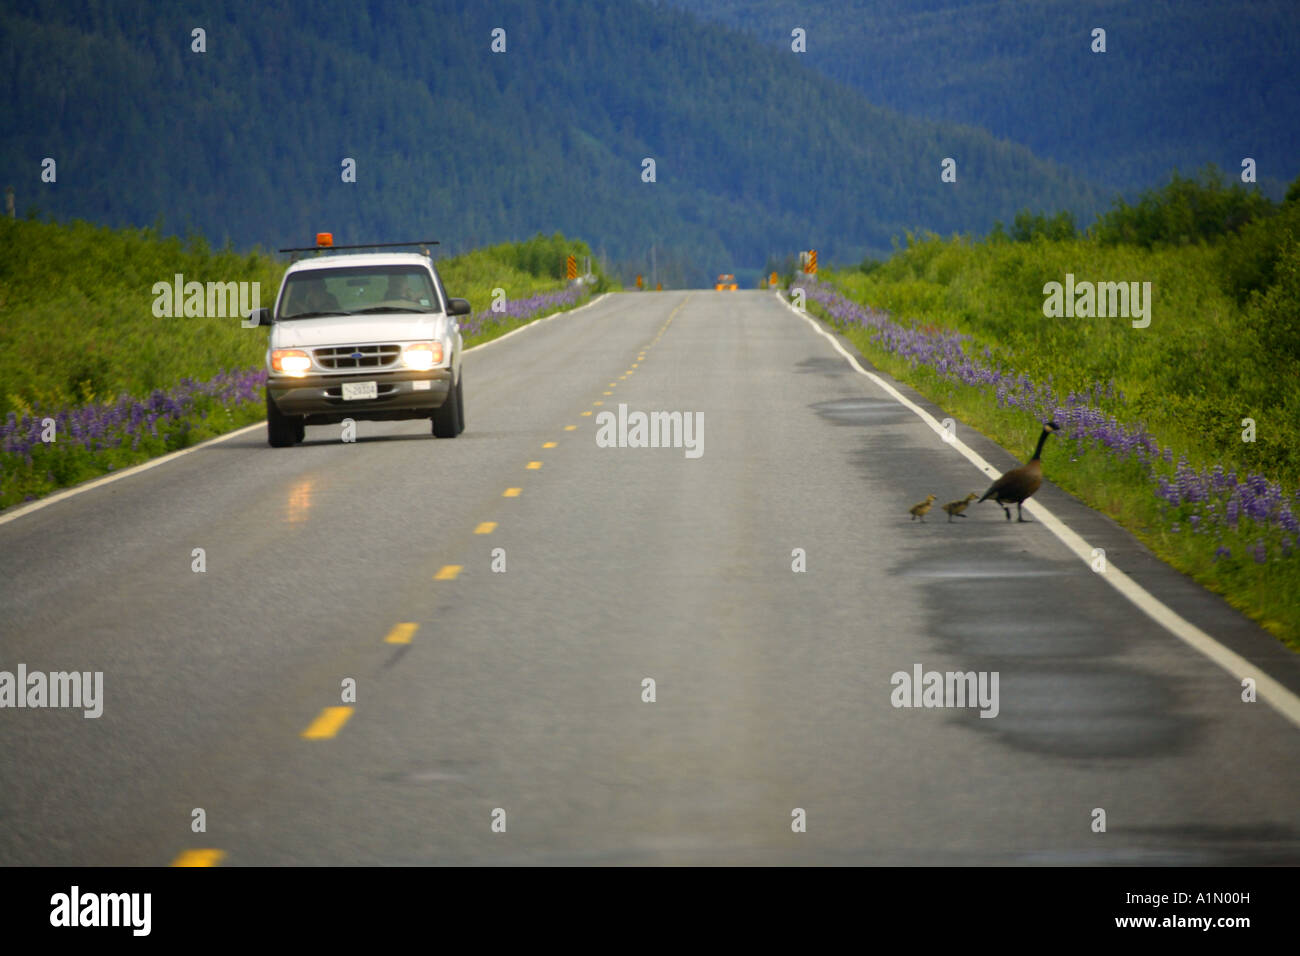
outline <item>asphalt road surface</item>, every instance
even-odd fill
[[[341,443],[339,426],[309,428],[304,446],[270,450],[259,428],[0,525],[0,669],[103,671],[103,716],[45,708],[0,710],[0,864],[703,864],[722,863],[985,864],[1192,864],[1300,862],[1300,729],[1265,702],[1243,703],[1237,680],[1134,608],[1039,523],[1009,524],[991,502],[950,524],[937,505],[984,489],[988,480],[769,293],[616,294],[465,356],[466,433],[454,440],[434,440],[426,422],[359,423],[357,443]],[[1038,499],[1187,617],[1295,689],[1296,656],[1061,492],[1046,486]],[[891,674],[922,670],[998,673],[997,716],[984,719],[977,707],[894,707]],[[619,407],[703,416],[702,450],[597,446],[598,414]],[[1015,459],[965,430],[960,435],[1000,468]],[[909,521],[908,507],[932,491],[939,500],[925,523]],[[1069,459],[1048,454],[1048,478]]]

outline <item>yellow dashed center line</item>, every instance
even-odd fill
[[[354,708],[350,706],[325,707],[321,713],[301,735],[303,739],[332,739],[337,733],[350,718]]]
[[[181,852],[171,865],[175,867],[209,867],[216,866],[225,856],[225,852],[218,849],[192,849]]]
[[[301,735],[304,739],[329,739],[334,737],[350,718],[354,708],[349,706],[325,707],[321,713]],[[177,859],[173,866],[213,866],[224,857],[223,851],[211,849],[185,851]],[[412,621],[396,624],[384,639],[387,644],[410,644],[419,624]],[[447,581],[456,579],[463,567],[459,565],[444,565],[434,576],[434,580]],[[475,526],[474,534],[491,534],[498,526],[496,522],[484,521]],[[645,358],[647,347],[639,352],[637,359],[619,379],[626,380]],[[657,343],[677,312],[685,303],[685,299],[672,314],[651,344]],[[519,497],[522,491],[518,486],[504,489],[503,497]],[[543,463],[539,461],[530,461],[525,468],[529,470],[540,470]],[[557,447],[557,442],[547,441],[541,446],[548,449]],[[578,425],[565,425],[564,431],[576,431]],[[581,412],[582,417],[591,417],[593,412],[589,410]],[[593,406],[604,406],[604,401],[594,401]],[[609,382],[608,388],[617,388],[617,382]],[[604,391],[603,396],[612,396],[612,391]]]
[[[398,644],[411,644],[412,636],[418,628],[418,623],[407,622],[396,624],[385,638],[385,643]]]

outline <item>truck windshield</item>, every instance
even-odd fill
[[[290,276],[284,289],[278,318],[282,320],[330,315],[378,314],[386,311],[403,312],[440,312],[441,308],[427,270],[417,266],[358,266],[304,271]]]

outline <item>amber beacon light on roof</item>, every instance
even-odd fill
[[[400,242],[367,243],[344,245],[335,245],[333,233],[327,232],[320,232],[316,234],[316,244],[312,246],[284,248],[277,250],[282,253],[296,253],[317,252],[327,250],[340,250],[393,248],[415,246],[421,248],[425,255],[429,255],[428,247],[440,244],[438,240],[427,240]]]

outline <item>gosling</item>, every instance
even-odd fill
[[[944,505],[943,510],[949,514],[948,522],[951,523],[953,517],[968,517],[963,513],[971,502],[979,496],[974,493],[970,493],[963,499],[951,502]]]
[[[909,509],[913,521],[919,518],[924,524],[924,515],[927,514],[936,498],[935,494],[929,494],[924,501],[918,503]]]

